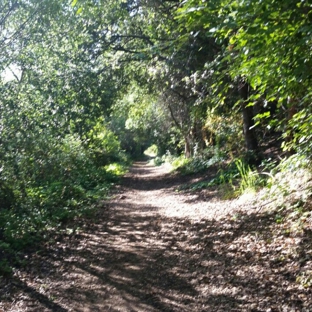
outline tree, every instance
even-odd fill
[[[12,6],[13,2],[4,2],[7,14],[2,15],[2,25],[6,29],[1,35],[6,44],[1,46],[0,57],[0,68],[4,70],[11,67],[14,72],[11,80],[0,79],[0,125],[1,129],[0,148],[0,201],[4,203],[0,210],[0,226],[3,230],[0,239],[4,238],[13,245],[31,243],[32,237],[61,221],[65,221],[79,213],[91,203],[100,184],[108,183],[110,175],[107,174],[105,167],[108,163],[117,159],[120,154],[120,146],[113,133],[109,130],[105,121],[109,114],[110,108],[117,93],[119,80],[118,71],[112,76],[112,65],[105,56],[85,53],[92,38],[85,28],[88,21],[66,2],[54,1],[27,1],[18,1],[18,6]]]
[[[272,120],[268,125],[282,125],[289,122],[283,116],[283,111],[292,108],[294,101],[289,99],[297,99],[298,109],[306,111],[308,101],[306,95],[309,88],[311,76],[307,70],[306,64],[310,64],[311,58],[308,35],[310,31],[310,5],[303,3],[296,3],[288,1],[282,3],[263,1],[255,3],[223,0],[224,1],[205,2],[195,0],[184,2],[178,12],[178,17],[190,32],[203,32],[212,38],[222,46],[222,55],[216,55],[215,62],[218,68],[215,78],[218,82],[229,73],[231,78],[226,84],[244,81],[250,86],[249,97],[242,98],[247,106],[243,110],[244,121],[250,120],[245,124],[246,144],[248,148],[254,149],[256,144],[251,144],[255,139],[252,128],[250,132],[246,130],[254,125],[246,111],[252,112],[247,107],[258,104],[259,99],[263,101],[262,106],[267,110],[259,115],[267,118],[272,110],[269,106],[277,100],[277,108],[282,112],[278,115],[279,121]],[[300,140],[298,135],[296,143]],[[301,144],[306,141],[302,139]],[[252,134],[252,139],[248,134]]]

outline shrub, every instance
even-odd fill
[[[107,128],[103,120],[100,120],[89,132],[86,136],[88,141],[86,141],[88,150],[92,158],[98,165],[105,166],[111,162],[115,162],[119,160],[121,151],[120,143],[114,133]]]
[[[183,156],[174,159],[171,163],[175,171],[176,170],[177,170],[183,174],[190,174],[194,173],[203,172],[209,168],[210,167],[217,163],[223,162],[226,158],[224,154],[217,149],[213,150],[212,149],[204,151],[203,155],[191,158],[186,158]]]
[[[63,137],[55,137],[46,131],[28,144],[27,148],[20,149],[17,154],[13,149],[2,162],[2,168],[0,184],[0,199],[1,203],[0,216],[0,242],[8,244],[9,248],[16,250],[34,243],[47,231],[57,228],[60,224],[65,223],[69,220],[86,213],[94,208],[94,204],[99,198],[107,195],[110,184],[116,181],[116,176],[125,173],[125,167],[115,163],[104,167],[96,158],[95,150],[98,148],[107,151],[109,157],[120,149],[111,134],[105,134],[106,141],[100,144],[100,137],[90,143],[92,148],[88,148],[88,143],[77,135],[68,134]],[[109,149],[108,144],[113,144]]]

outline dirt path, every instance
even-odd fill
[[[212,189],[204,194],[182,194],[175,191],[177,186],[185,181],[169,176],[167,167],[151,167],[143,163],[136,163],[117,190],[114,198],[104,203],[97,216],[97,220],[84,224],[78,234],[69,235],[57,244],[53,244],[40,253],[29,256],[30,266],[16,270],[14,280],[2,282],[0,311],[55,311],[68,312],[125,311],[129,312],[144,311],[150,312],[185,311],[312,311],[312,301],[311,288],[302,286],[296,279],[298,271],[312,264],[308,257],[304,262],[300,262],[306,247],[306,241],[301,237],[282,237],[275,228],[274,214],[256,215],[252,204],[242,207],[239,201],[220,201]],[[241,218],[232,218],[240,210]]]

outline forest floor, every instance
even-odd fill
[[[25,265],[15,269],[13,276],[0,281],[0,311],[58,311],[63,312],[130,311],[180,311],[312,311],[312,256],[311,251],[312,231],[286,231],[285,222],[278,222],[276,210],[265,209],[268,204],[258,194],[237,199],[223,200],[217,187],[195,192],[177,192],[178,186],[198,180],[199,176],[182,177],[170,174],[167,166],[153,167],[144,162],[137,162],[123,179],[111,198],[102,202],[94,218],[79,221],[80,229],[62,236],[50,243],[46,243],[38,252],[25,254]],[[217,173],[212,170],[208,175]]]

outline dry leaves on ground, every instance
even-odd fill
[[[78,233],[61,237],[57,242],[46,246],[38,253],[29,253],[27,266],[16,269],[13,279],[2,280],[0,311],[104,311],[279,311],[312,311],[312,264],[310,218],[304,220],[306,226],[297,231],[288,231],[292,221],[277,222],[277,212],[273,210],[260,213],[253,201],[242,202],[237,200],[223,201],[214,195],[216,190],[207,190],[207,194],[187,193],[178,193],[174,190],[185,180],[167,175],[168,171],[165,167],[151,167],[139,162],[124,179],[114,198],[104,203],[97,213],[96,220],[84,220]]]

